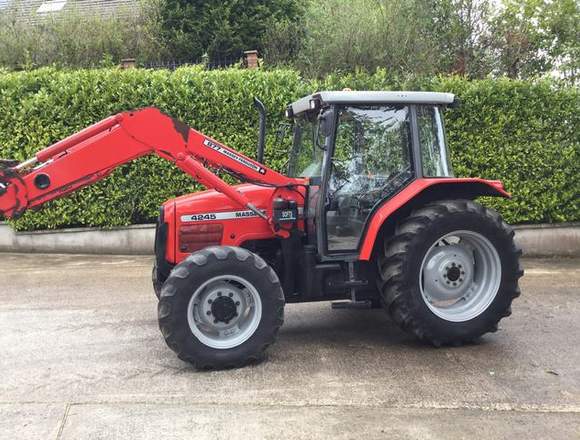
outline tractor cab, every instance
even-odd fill
[[[434,178],[452,177],[452,171],[448,157],[442,113],[443,108],[456,102],[453,94],[428,92],[332,91],[316,93],[296,101],[287,108],[286,115],[294,121],[293,140],[288,169],[289,176],[308,178],[310,183],[305,210],[306,229],[309,243],[315,244],[322,259],[344,259],[346,255],[359,255],[365,231],[374,212],[412,182],[423,177]]]

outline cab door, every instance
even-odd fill
[[[319,242],[322,246],[321,253],[325,257],[339,256],[343,258],[346,253],[356,255],[368,220],[375,208],[384,201],[389,199],[414,179],[414,171],[412,149],[411,109],[407,106],[379,105],[377,106],[336,106],[334,141],[327,139],[328,159],[329,163],[325,168],[321,190],[325,197],[319,211],[321,217],[317,225]]]

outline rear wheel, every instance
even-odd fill
[[[496,331],[498,322],[511,313],[511,301],[521,294],[517,283],[523,272],[519,265],[520,250],[514,244],[512,230],[497,213],[469,200],[455,200],[434,202],[412,213],[397,229],[394,236],[385,240],[384,253],[379,259],[380,280],[379,286],[386,309],[400,326],[421,340],[437,346],[448,344],[456,345],[474,340],[486,333]]]
[[[283,320],[284,296],[276,273],[258,256],[245,249],[233,247],[211,247],[194,253],[174,268],[162,288],[158,307],[159,325],[168,346],[177,353],[179,358],[191,363],[199,368],[218,368],[239,367],[262,359],[266,348],[273,343]]]

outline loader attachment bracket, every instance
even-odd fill
[[[1,160],[0,165],[0,217],[19,218],[28,206],[28,199],[26,191],[26,186],[18,172],[7,165],[18,164],[18,161],[6,160]]]

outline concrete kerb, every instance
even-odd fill
[[[107,229],[93,228],[75,228],[47,231],[21,232],[15,232],[9,224],[0,224],[0,251],[6,252],[57,253],[84,254],[93,254],[148,255],[153,253],[155,230],[155,224],[137,225]]]
[[[153,247],[155,232],[155,225],[149,224],[107,229],[93,228],[75,228],[49,231],[15,232],[8,223],[0,223],[0,252],[94,254],[149,255],[153,253]],[[564,223],[560,224],[519,225],[514,226],[516,241],[523,251],[524,255],[529,257],[552,256],[580,257],[580,223]]]
[[[551,256],[580,257],[580,223],[575,223],[546,224],[528,225],[514,225],[516,243],[522,248],[524,256],[534,257]]]

